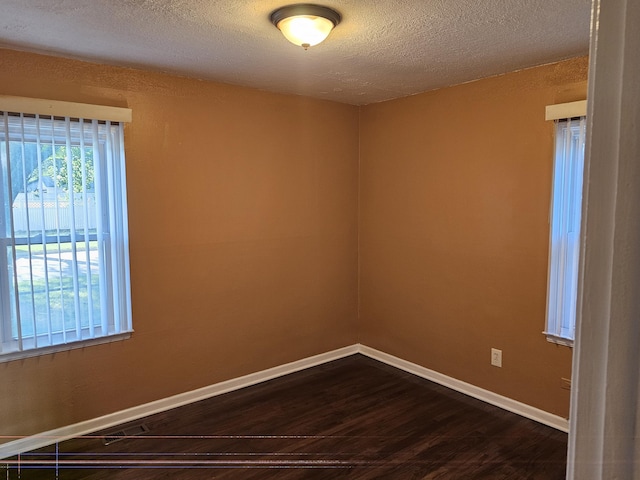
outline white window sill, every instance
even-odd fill
[[[120,334],[110,335],[92,339],[76,341],[68,343],[32,349],[21,351],[11,352],[0,354],[0,363],[10,362],[27,358],[56,353],[97,345],[115,342],[125,340],[131,337],[132,331],[121,333]]]
[[[544,336],[545,335],[548,342],[573,348],[574,340],[569,338],[561,337],[547,332],[543,332]]]

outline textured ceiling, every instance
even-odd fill
[[[344,19],[325,42],[306,51],[289,43],[269,21],[269,13],[280,6],[295,2],[284,0],[0,0],[0,46],[45,53],[109,64],[151,69],[272,91],[305,95],[353,104],[373,103],[588,53],[591,0],[336,0],[316,1],[340,11]]]

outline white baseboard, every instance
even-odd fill
[[[358,345],[356,344],[296,361],[240,377],[162,399],[89,420],[52,430],[39,434],[0,444],[0,459],[6,458],[63,441],[140,419],[147,416],[165,411],[246,387],[302,370],[358,353]]]
[[[0,459],[9,457],[40,448],[59,442],[137,420],[147,416],[165,411],[246,387],[351,355],[359,353],[381,362],[439,384],[506,410],[568,433],[568,420],[561,417],[447,376],[413,363],[361,344],[349,346],[222,382],[134,407],[93,419],[48,431],[43,433],[14,440],[0,445]]]
[[[565,432],[568,432],[569,426],[568,420],[564,418],[506,397],[445,375],[391,355],[364,345],[359,345],[359,353],[394,367],[434,382],[503,409]]]

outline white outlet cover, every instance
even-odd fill
[[[502,367],[502,350],[501,350],[493,348],[491,350],[491,365],[498,367]]]

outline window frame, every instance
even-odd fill
[[[546,110],[546,120],[554,120],[554,144],[553,177],[551,192],[551,201],[549,213],[549,247],[545,320],[545,329],[543,333],[549,342],[572,347],[575,337],[577,296],[582,215],[582,199],[584,191],[584,159],[586,128],[586,100],[549,106]],[[567,184],[558,179],[559,160],[568,164],[569,160],[562,160],[558,157],[565,154],[565,148],[572,140],[572,122],[579,122],[578,141],[581,168],[571,179],[579,181],[580,200],[572,211],[564,205],[556,212],[557,199],[558,195],[564,195]],[[559,229],[556,216],[559,212],[563,216],[575,212],[580,216],[577,220],[577,232],[571,231],[570,220],[563,221]],[[564,310],[561,319],[551,311],[555,308],[555,313],[558,313],[557,303],[565,304],[567,296],[571,296],[567,304],[569,311]],[[572,265],[568,266],[566,258],[566,250],[569,246],[574,254]],[[564,243],[561,254],[557,257],[558,248],[557,243]],[[568,327],[564,327],[567,313],[569,316]],[[558,192],[559,181],[563,190]],[[556,300],[552,299],[552,295],[556,295]],[[561,237],[560,241],[553,239]],[[563,290],[558,293],[558,287]],[[576,238],[570,239],[571,234]],[[569,270],[569,277],[565,274]],[[558,285],[559,278],[562,285]]]
[[[115,241],[119,244],[108,253],[118,257],[115,263],[109,261],[108,270],[113,263],[119,271],[113,275],[119,278],[113,288],[117,289],[114,302],[122,304],[121,313],[127,317],[121,320],[114,318],[108,323],[118,326],[106,334],[100,330],[100,336],[95,335],[96,327],[79,327],[81,332],[89,329],[95,334],[88,338],[69,338],[62,342],[33,347],[24,345],[25,341],[32,337],[35,345],[42,334],[36,331],[30,336],[23,337],[18,341],[12,331],[11,322],[11,297],[17,294],[17,287],[7,283],[0,290],[0,296],[2,301],[0,313],[0,340],[4,338],[4,352],[0,347],[0,363],[19,359],[121,340],[130,337],[133,330],[132,324],[128,232],[128,221],[126,191],[126,174],[124,166],[124,123],[132,120],[132,111],[127,108],[113,107],[0,95],[0,112],[9,112],[19,114],[21,119],[26,115],[48,117],[53,126],[55,118],[64,117],[68,123],[75,121],[97,121],[117,129],[117,143],[112,146],[117,152],[120,160],[119,173],[114,176],[115,190],[101,194],[112,206],[116,203],[119,218],[115,226],[118,230],[117,240],[110,238],[117,234],[110,231],[108,242]],[[1,253],[0,258],[0,281],[10,281],[8,276],[10,266],[8,256],[9,247],[15,248],[18,243],[14,235],[3,232],[0,238]],[[48,332],[48,339],[61,335],[64,339],[68,329],[63,325],[64,333]],[[108,208],[109,216],[106,220],[114,227],[114,209]],[[112,160],[107,153],[104,168],[113,170]],[[28,240],[29,246],[48,242],[42,237],[41,242]],[[10,135],[5,141],[10,141],[11,136],[6,129],[2,136]],[[12,221],[13,214],[10,212],[8,221]],[[20,348],[6,348],[15,347],[14,343],[19,343]],[[12,207],[2,207],[12,212]],[[74,285],[74,295],[79,292]],[[56,243],[63,244],[59,237]],[[102,148],[92,144],[92,148]]]

